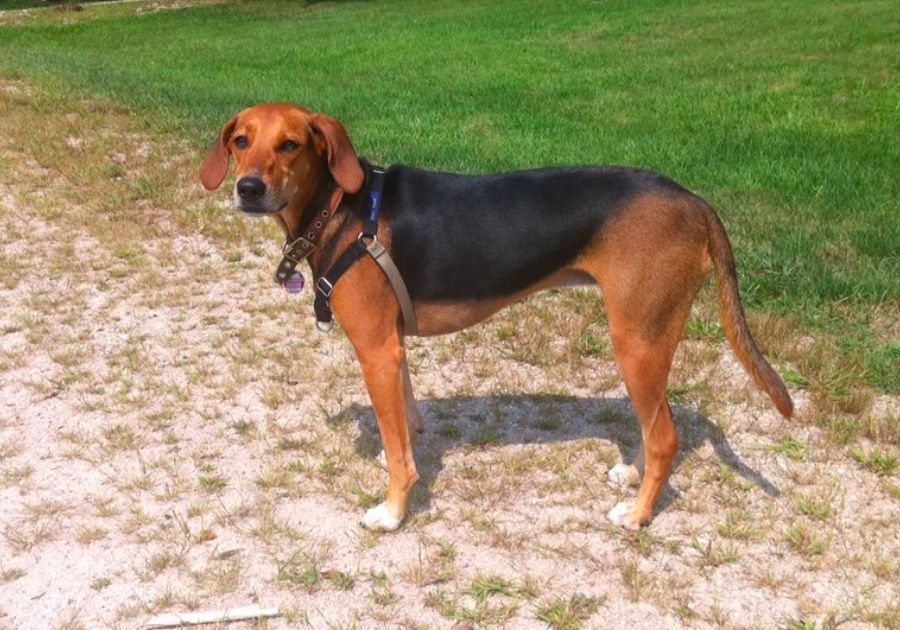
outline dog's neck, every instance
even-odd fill
[[[282,229],[286,241],[290,241],[296,238],[310,224],[317,213],[328,204],[335,186],[334,182],[330,178],[326,178],[326,182],[311,195],[304,197],[297,195],[296,201],[272,216]]]
[[[343,233],[353,212],[351,207],[356,196],[345,193],[330,178],[311,197],[307,202],[297,204],[271,216],[275,219],[283,231],[286,243],[294,243],[301,236],[312,240],[312,234],[318,233],[318,237],[314,239],[314,249],[305,257],[315,278],[321,275],[323,261],[327,263],[333,258],[335,248],[343,244]],[[326,208],[330,211],[330,215],[321,226],[319,219]]]

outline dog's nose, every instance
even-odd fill
[[[260,178],[249,176],[239,179],[236,186],[239,197],[244,200],[251,201],[259,200],[266,193],[266,185]]]

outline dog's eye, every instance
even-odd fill
[[[248,139],[245,135],[241,135],[236,137],[233,142],[235,147],[239,149],[245,149],[249,143]]]
[[[278,150],[282,152],[291,152],[296,150],[300,148],[300,145],[298,143],[291,140],[286,140],[279,145]]]

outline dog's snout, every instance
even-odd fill
[[[247,176],[238,180],[236,187],[238,195],[241,199],[248,201],[256,201],[262,198],[266,192],[266,184],[258,177]]]

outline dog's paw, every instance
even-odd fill
[[[360,524],[367,529],[375,531],[392,531],[397,529],[403,520],[402,516],[398,518],[391,515],[386,503],[383,502],[377,506],[368,510],[362,518]]]
[[[636,486],[640,484],[640,474],[637,468],[633,464],[618,463],[608,471],[607,475],[610,482],[615,485],[621,487],[632,486]]]
[[[389,469],[388,468],[385,450],[383,448],[379,453],[376,458],[377,463],[385,470]]]
[[[639,520],[635,514],[635,505],[633,501],[628,501],[624,502],[620,502],[607,513],[607,518],[616,525],[629,530],[638,530],[640,526]]]

